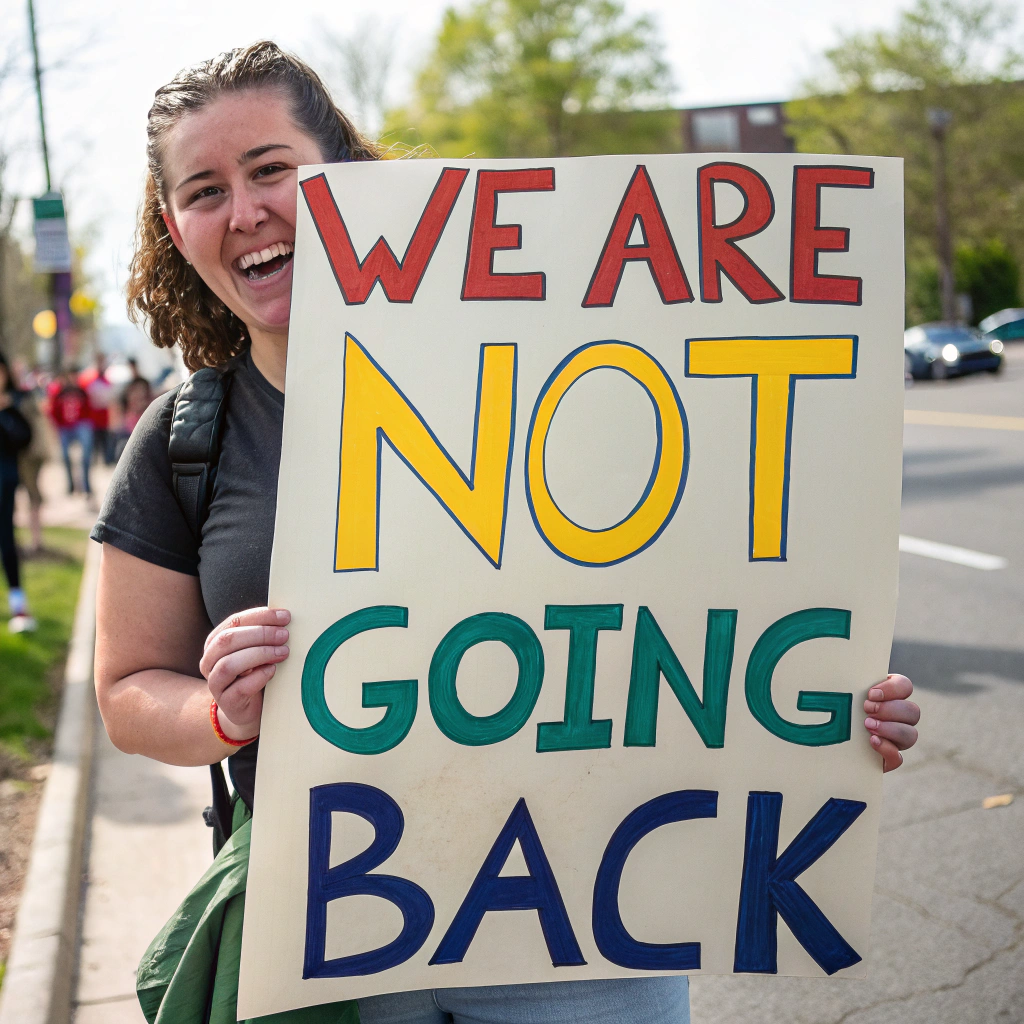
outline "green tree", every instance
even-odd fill
[[[906,324],[910,325],[937,321],[941,320],[941,305],[939,291],[939,278],[937,262],[933,259],[920,258],[908,262],[906,276]]]
[[[441,156],[559,156],[598,152],[628,152],[643,147],[663,151],[678,147],[678,114],[664,109],[672,84],[653,19],[645,16],[628,18],[618,0],[477,0],[465,11],[447,8],[430,56],[416,78],[414,100],[404,109],[391,111],[386,122],[388,136],[405,142],[430,144]]]
[[[963,245],[958,247],[955,257],[955,269],[957,290],[970,296],[972,308],[972,322],[976,324],[994,312],[1007,308],[1020,306],[1020,268],[1018,262],[1005,244],[998,240],[992,240],[982,245]]]
[[[17,206],[17,198],[10,193],[5,174],[7,161],[4,153],[0,151],[0,347],[8,357],[21,356],[32,360],[35,340],[31,325],[33,316],[40,310],[50,305],[45,288],[45,279],[32,272],[31,259],[25,254],[13,230],[14,216]]]
[[[1012,44],[1013,10],[984,0],[920,0],[901,15],[894,31],[848,35],[824,55],[824,74],[805,85],[806,96],[787,105],[792,131],[798,151],[898,156],[905,160],[908,291],[907,317],[913,322],[939,307],[927,291],[937,289],[935,187],[936,148],[928,126],[928,109],[946,109],[953,115],[947,137],[949,209],[956,246],[982,247],[995,238],[1007,246],[1018,267],[1024,264],[1024,83],[1018,82],[1024,63]]]

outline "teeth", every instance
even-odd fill
[[[239,268],[244,271],[253,266],[266,262],[275,257],[289,254],[293,252],[293,246],[286,242],[274,243],[266,248],[243,255],[236,261]]]

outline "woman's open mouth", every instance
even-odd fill
[[[235,261],[235,266],[251,282],[257,282],[266,280],[280,273],[293,258],[293,246],[286,242],[280,242],[263,249],[254,251],[244,255]]]

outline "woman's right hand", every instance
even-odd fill
[[[259,733],[265,687],[276,671],[276,666],[287,658],[289,653],[287,624],[291,621],[288,610],[259,607],[236,613],[217,626],[206,638],[200,669],[218,706],[218,715],[221,728],[229,738],[239,740],[254,738]]]

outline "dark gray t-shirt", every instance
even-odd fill
[[[118,465],[91,537],[163,568],[199,577],[206,610],[212,626],[239,611],[267,603],[285,397],[260,374],[248,353],[235,359],[221,439],[221,450],[209,513],[197,544],[175,497],[167,449],[176,390],[156,400],[138,422]],[[234,786],[251,809],[253,802],[257,741],[229,757],[229,768]]]

